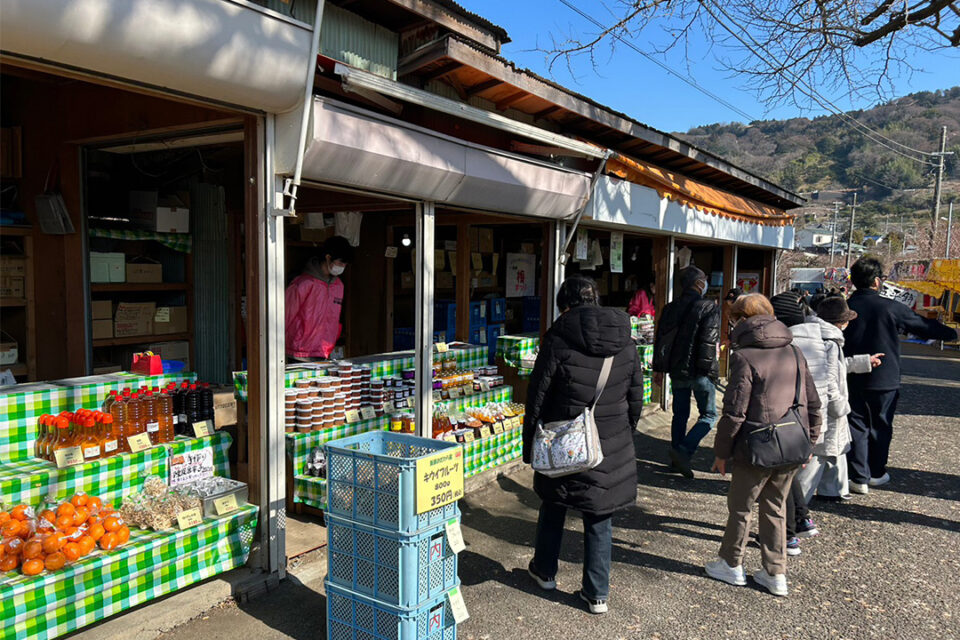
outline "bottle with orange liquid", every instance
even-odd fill
[[[166,391],[157,395],[158,401],[158,417],[160,424],[160,442],[169,442],[173,441],[175,437],[173,407],[173,397]]]
[[[112,416],[113,428],[113,432],[117,439],[117,453],[129,452],[129,448],[126,438],[128,434],[126,432],[127,410],[128,406],[124,395],[119,395],[110,406],[110,412]]]
[[[107,458],[120,453],[119,438],[119,431],[111,413],[103,413],[100,418],[101,445],[102,457]]]
[[[43,458],[43,455],[45,443],[49,438],[49,433],[48,414],[42,414],[37,421],[37,429],[34,447],[34,457]]]
[[[146,390],[141,395],[141,402],[142,420],[144,425],[145,431],[149,436],[152,445],[157,445],[160,441],[160,423],[158,413],[157,399],[151,390]]]
[[[68,448],[74,446],[72,435],[70,429],[71,424],[70,419],[63,415],[55,419],[55,425],[57,433],[57,437],[51,448],[51,457],[53,457],[53,453],[58,450]]]
[[[102,404],[102,411],[106,413],[110,412],[113,404],[117,401],[118,391],[116,390],[111,390],[107,396]]]
[[[125,425],[126,437],[137,435],[145,431],[145,427],[143,421],[142,405],[139,397],[139,393],[132,393],[127,403],[127,419]]]
[[[83,418],[80,444],[84,462],[95,460],[101,458],[101,440],[96,419],[91,413],[87,413]]]

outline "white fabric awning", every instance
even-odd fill
[[[317,97],[314,101],[312,131],[304,156],[303,179],[342,185],[475,209],[559,219],[574,216],[589,196],[590,176],[586,173],[564,169],[495,149],[474,144],[355,107]]]

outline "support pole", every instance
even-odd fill
[[[949,206],[948,219],[947,233],[946,238],[946,245],[945,258],[950,259],[951,255],[952,229],[952,219],[954,204],[952,201]]]
[[[432,436],[432,393],[433,359],[434,293],[435,284],[434,263],[435,235],[435,202],[428,201],[417,205],[416,224],[416,263],[415,318],[416,334],[415,338],[416,396],[415,418],[418,435],[428,438]],[[458,252],[468,251],[470,247],[458,247]]]
[[[837,220],[840,203],[835,201],[834,205],[834,209],[831,238],[830,265],[834,266],[837,229]]]
[[[848,234],[846,264],[846,268],[849,269],[851,264],[852,246],[853,231],[854,229],[857,200],[858,193],[855,191],[850,217],[850,226]]]
[[[944,171],[944,162],[946,143],[947,127],[943,126],[941,130],[937,169],[935,185],[933,219],[933,229],[934,233],[933,242],[936,243],[936,234],[938,227],[943,175]]]

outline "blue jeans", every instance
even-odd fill
[[[678,450],[689,456],[693,455],[701,441],[715,425],[719,417],[716,404],[716,386],[707,376],[700,376],[692,379],[673,379],[673,413],[671,434],[673,448]],[[699,415],[699,419],[689,432],[685,431],[691,412],[691,393],[696,400]]]
[[[609,577],[612,548],[612,514],[598,515],[583,513],[584,537],[584,555],[582,585],[582,592],[589,599],[606,600],[609,595]],[[541,575],[551,578],[556,577],[567,508],[543,501],[540,508],[535,545],[534,565]]]

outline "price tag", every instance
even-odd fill
[[[522,427],[522,422],[523,422],[521,417],[514,417],[512,420],[512,424],[511,428],[516,429]]]
[[[58,468],[62,468],[79,464],[83,462],[83,456],[81,447],[77,446],[70,447],[59,449],[54,452],[56,463]]]
[[[450,399],[460,398],[462,392],[461,388],[457,387],[453,387],[449,389],[448,394]]]
[[[350,410],[346,412],[346,423],[355,423],[360,421],[360,413],[356,410]]]
[[[210,420],[203,420],[193,424],[193,429],[196,437],[198,438],[213,435],[213,426]]]
[[[459,588],[455,588],[450,590],[447,595],[455,623],[459,625],[468,619],[469,615]]]
[[[442,394],[442,390],[433,390],[432,394],[433,400],[434,402],[438,402],[443,400]]]
[[[130,450],[135,453],[148,449],[152,446],[149,435],[145,433],[141,433],[127,438]]]
[[[230,494],[214,500],[214,507],[217,514],[221,516],[225,515],[234,511],[238,508],[236,497],[236,494]]]
[[[475,439],[474,433],[471,431],[467,431],[469,432],[464,433],[464,443],[469,443],[474,441]]]
[[[370,406],[365,406],[361,408],[361,416],[363,420],[370,420],[376,418],[376,412],[374,408]]]
[[[384,412],[387,413],[391,413],[395,411],[395,407],[393,402],[388,401],[384,403]]]
[[[387,246],[385,252],[385,258],[396,258],[398,255],[398,247],[394,246]]]
[[[468,385],[462,388],[464,397],[465,396],[472,396],[475,392],[475,388],[474,390],[473,384],[468,384]]]
[[[448,351],[449,347],[447,343],[443,342],[438,342],[440,343],[436,343],[436,346],[438,353],[444,353]]]
[[[448,432],[444,434],[443,435],[442,439],[443,441],[452,442],[457,442],[456,435],[452,432]]]
[[[480,434],[480,438],[488,437],[488,436],[492,435],[492,431],[491,427],[487,426],[484,426],[479,429]]]
[[[493,423],[492,428],[494,434],[502,434],[504,431],[504,427],[502,421],[497,421]]]
[[[194,527],[202,523],[202,514],[199,508],[194,508],[178,513],[177,518],[178,524],[181,531]]]
[[[488,392],[490,391],[490,387],[489,382],[485,381],[481,381],[480,384],[480,388],[481,392]]]
[[[450,548],[455,554],[459,554],[461,551],[465,550],[466,546],[462,534],[462,530],[459,522],[455,519],[454,519],[447,522],[445,526],[448,544]]]

